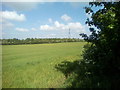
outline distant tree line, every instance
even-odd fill
[[[20,39],[14,38],[12,39],[0,39],[1,44],[0,42],[0,44],[5,45],[13,45],[26,44],[37,44],[50,43],[56,43],[69,42],[81,42],[85,40],[73,38],[32,38]]]

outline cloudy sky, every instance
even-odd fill
[[[81,33],[85,33],[89,34],[89,31],[87,25],[85,25],[86,18],[89,17],[85,12],[84,8],[82,7],[88,6],[88,2],[48,2],[9,2],[1,3],[2,9],[0,12],[1,17],[3,17],[0,20],[0,24],[2,24],[2,38],[17,38],[21,39],[26,38],[68,38],[69,28],[70,30],[71,36],[69,37],[74,38],[80,38],[79,34]]]

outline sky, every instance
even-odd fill
[[[2,6],[2,10],[0,12],[0,17],[3,17],[1,18],[0,19],[0,24],[2,24],[2,38],[6,39],[19,38],[17,39],[34,38],[69,38],[67,37],[74,38],[80,38],[79,34],[82,33],[90,34],[89,33],[88,27],[85,23],[86,19],[90,16],[86,14],[85,11],[84,7],[87,6],[88,6],[88,2],[4,2],[0,4]],[[70,31],[70,36],[69,33],[69,29]]]

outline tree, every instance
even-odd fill
[[[91,31],[91,35],[89,36],[88,36],[85,34],[80,34],[86,41],[90,43],[90,45],[86,47],[86,48],[83,55],[84,61],[89,63],[88,64],[90,65],[87,72],[91,73],[91,75],[97,77],[97,79],[96,80],[92,80],[91,83],[96,82],[93,84],[97,83],[98,85],[94,87],[118,87],[119,87],[120,79],[119,80],[120,72],[120,47],[119,49],[120,41],[120,2],[92,2],[90,3],[89,3],[91,7],[85,7],[86,11],[87,12],[85,13],[92,14],[91,19],[87,19],[86,24],[91,27],[88,29]],[[95,12],[92,9],[92,7],[98,7],[101,6],[102,8]],[[107,85],[105,86],[104,85],[107,81]],[[93,28],[94,25],[97,29]],[[105,79],[106,80],[101,80],[101,79]]]
[[[120,88],[120,77],[119,79],[120,73],[120,47],[119,49],[120,41],[120,2],[91,2],[89,3],[90,7],[85,7],[85,12],[92,15],[90,19],[87,19],[86,24],[88,24],[88,26],[90,26],[89,30],[91,31],[91,35],[87,36],[86,34],[80,34],[84,39],[84,40],[88,42],[84,47],[83,58],[83,60],[80,60],[72,62],[63,62],[60,64],[56,65],[57,70],[59,70],[62,72],[63,72],[67,79],[65,83],[65,86],[71,88],[71,87],[74,88]],[[94,6],[95,8],[99,7],[97,11],[94,11],[93,8]]]

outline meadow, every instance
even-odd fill
[[[3,45],[2,48],[2,87],[5,88],[58,88],[63,87],[65,79],[64,75],[60,72],[55,69],[55,65],[60,63],[63,61],[73,61],[78,60],[83,57],[81,56],[85,42],[72,42],[70,43],[61,43],[45,44],[41,44],[15,45]]]

